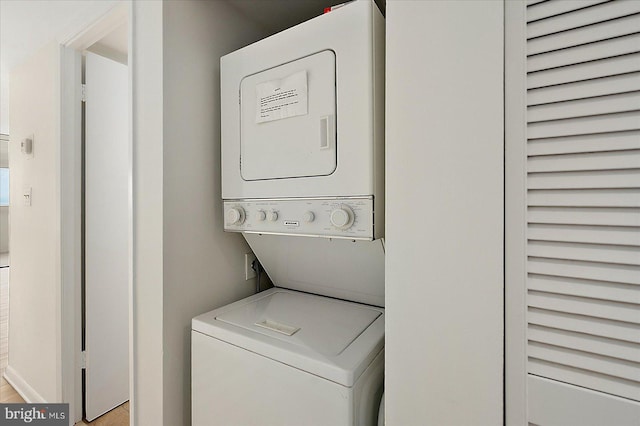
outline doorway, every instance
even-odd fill
[[[130,2],[118,5],[98,21],[64,43],[62,61],[62,89],[63,93],[62,126],[63,138],[73,142],[63,146],[63,203],[70,213],[63,218],[63,226],[74,232],[63,232],[63,277],[68,270],[68,278],[63,280],[63,299],[71,307],[63,313],[63,342],[63,400],[71,402],[70,413],[75,422],[107,421],[113,425],[129,424],[130,357],[132,203],[131,198],[131,147],[130,106],[131,80],[129,67]]]

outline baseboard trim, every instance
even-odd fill
[[[45,399],[34,390],[20,375],[17,371],[10,366],[7,366],[4,375],[5,380],[9,383],[24,400],[28,403],[46,403]]]

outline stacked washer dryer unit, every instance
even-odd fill
[[[221,58],[222,130],[222,167],[225,231],[242,232],[276,287],[194,318],[192,334],[192,425],[363,425],[376,423],[383,381],[384,349],[384,138],[384,18],[372,0],[359,0],[241,49]]]

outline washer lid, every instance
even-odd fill
[[[210,336],[350,387],[383,346],[384,334],[383,309],[284,289],[275,288],[195,318],[193,322],[193,330]]]
[[[337,356],[382,314],[378,311],[367,307],[350,304],[328,298],[312,296],[304,293],[295,293],[279,291],[266,296],[254,302],[245,304],[233,310],[218,315],[215,319],[243,328],[298,346],[310,349],[326,356]]]

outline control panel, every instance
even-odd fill
[[[225,231],[271,234],[309,236],[373,240],[373,197],[351,197],[349,198],[318,198],[231,200],[224,200],[224,227]]]

